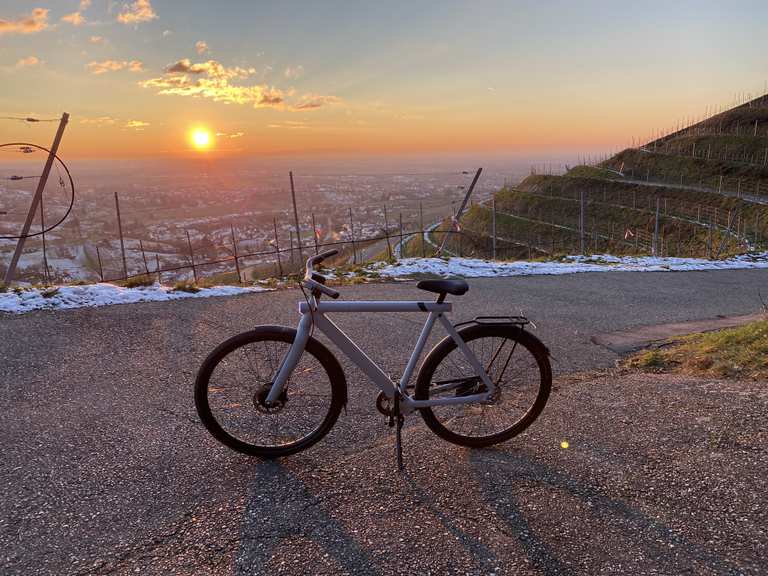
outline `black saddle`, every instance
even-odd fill
[[[417,288],[430,292],[441,294],[449,294],[459,296],[464,294],[469,290],[469,286],[465,280],[424,280],[417,283]]]

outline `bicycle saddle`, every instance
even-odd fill
[[[449,294],[459,296],[464,294],[469,290],[469,286],[465,280],[424,280],[417,283],[417,288],[430,292],[441,294]]]

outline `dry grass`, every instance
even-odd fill
[[[746,379],[768,379],[768,319],[737,327],[714,332],[693,334],[672,342],[665,346],[641,352],[631,357],[625,362],[626,366],[649,370],[674,372],[697,375]]]

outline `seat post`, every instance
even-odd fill
[[[436,302],[439,304],[444,302],[446,295],[445,291],[439,294],[439,295]]]

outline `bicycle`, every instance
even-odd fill
[[[312,335],[317,328],[380,388],[375,405],[396,430],[395,447],[398,467],[402,469],[402,429],[405,416],[418,410],[427,426],[441,438],[464,447],[487,447],[514,437],[531,425],[543,410],[549,396],[552,376],[548,348],[525,328],[530,322],[522,316],[480,317],[454,326],[444,315],[452,310],[452,303],[444,301],[447,295],[462,296],[470,288],[464,280],[422,280],[416,287],[438,295],[436,301],[320,301],[323,294],[337,300],[340,293],[326,285],[326,278],[313,268],[339,251],[331,250],[307,259],[302,288],[310,292],[299,305],[300,320],[297,328],[265,324],[226,340],[211,352],[200,367],[195,384],[195,405],[203,424],[218,441],[239,452],[264,458],[274,458],[293,454],[310,447],[330,432],[347,400],[347,384],[343,369],[332,352]],[[327,313],[425,312],[428,316],[399,382],[394,381],[327,317]],[[417,374],[414,387],[409,384],[433,328],[438,321],[449,334],[427,354]]]

